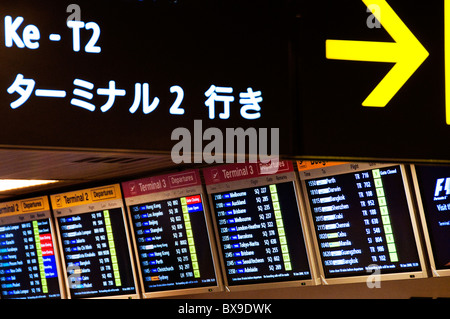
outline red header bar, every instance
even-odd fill
[[[239,163],[207,168],[202,170],[205,180],[206,185],[216,184],[221,183],[246,179],[290,172],[294,171],[293,163],[289,161],[273,161],[266,164],[261,162],[255,163]]]
[[[201,185],[201,181],[200,177],[199,170],[190,170],[188,171],[164,175],[151,177],[127,182],[122,183],[122,186],[125,198],[165,191],[180,188]]]

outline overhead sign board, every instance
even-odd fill
[[[7,1],[0,3],[0,116],[2,120],[0,128],[0,145],[134,150],[170,152],[177,139],[172,140],[173,130],[184,127],[202,143],[205,129],[215,127],[224,132],[226,128],[280,128],[281,153],[291,153],[292,103],[289,87],[289,29],[285,1],[195,1],[140,1],[136,0],[64,1]],[[194,135],[194,120],[199,120],[204,129]]]
[[[180,156],[173,162],[218,163],[221,156],[231,159],[237,154],[279,155],[311,159],[358,160],[369,159],[450,161],[450,149],[443,144],[450,132],[450,5],[448,0],[438,0],[433,2],[388,0],[322,1],[233,0],[227,1],[140,1],[136,0],[92,1],[19,1],[5,0],[0,5],[0,119],[0,146],[84,149],[114,149],[174,153]]]

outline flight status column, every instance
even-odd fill
[[[419,259],[411,222],[400,166],[362,170],[358,170],[358,163],[345,173],[338,173],[317,178],[309,179],[305,181],[312,212],[324,270],[328,277],[337,277],[366,274],[370,269],[379,268],[383,273],[419,270]]]
[[[261,168],[253,164],[240,164],[209,169],[204,172],[213,205],[224,265],[229,286],[289,281],[311,279],[311,272],[309,267],[306,246],[303,235],[299,209],[296,197],[294,182],[288,180],[294,176],[288,172],[281,176],[261,173]],[[288,168],[286,162],[282,162],[284,168]]]
[[[192,263],[192,267],[195,279],[200,277],[200,273],[198,260],[192,226],[190,219],[190,213],[197,212],[203,212],[203,207],[201,198],[200,194],[195,196],[185,197],[180,198],[182,210],[183,214],[184,226],[186,230],[186,235],[188,243],[190,256]]]

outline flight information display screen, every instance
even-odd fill
[[[125,220],[123,205],[121,198],[120,187],[119,184],[98,189],[92,189],[51,196],[58,226],[62,252],[65,264],[71,298],[89,298],[119,296],[133,296],[137,294]]]
[[[304,238],[295,188],[293,171],[278,177],[271,175],[264,176],[261,172],[261,168],[255,164],[239,164],[205,170],[205,176],[208,186],[208,192],[211,198],[220,245],[225,274],[229,286],[235,286],[266,283],[276,283],[292,281],[311,280],[312,276],[308,260],[308,254]]]
[[[11,224],[0,224],[0,273],[1,299],[29,299],[52,298],[61,298],[60,288],[58,275],[57,262],[55,255],[56,248],[51,226],[50,218],[35,220]]]
[[[74,297],[102,296],[135,293],[135,289],[132,271],[130,265],[129,253],[127,245],[122,243],[126,237],[121,208],[112,209],[79,214],[58,218],[64,254],[68,271],[70,288]]]
[[[415,169],[423,207],[423,211],[425,218],[432,252],[436,269],[450,269],[450,251],[449,247],[450,237],[450,167],[440,166],[435,167],[429,166],[415,166]]]
[[[216,258],[214,249],[213,236],[210,232],[211,226],[206,204],[204,198],[201,178],[198,170],[189,170],[182,172],[145,178],[128,182],[122,184],[132,230],[135,251],[139,262],[139,272],[145,298],[218,291],[222,289],[220,276],[216,273],[215,262]]]
[[[371,274],[376,268],[382,274],[421,271],[421,265],[410,213],[410,208],[403,179],[402,167],[400,165],[384,167],[373,164],[349,164],[338,166],[310,171],[300,172],[300,176],[304,181],[324,272],[326,278],[331,278],[366,275]]]
[[[261,283],[310,279],[311,277],[299,215],[293,182],[274,184],[212,194],[213,203],[219,232],[228,281],[230,285]]]
[[[204,214],[202,195],[184,197],[168,199],[131,206],[130,210],[133,221],[133,228],[139,253],[139,260],[146,292],[202,287],[216,285],[216,279]]]

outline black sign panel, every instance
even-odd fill
[[[298,85],[300,104],[299,126],[301,130],[302,143],[298,144],[297,155],[355,158],[427,159],[450,160],[450,150],[442,144],[450,135],[450,128],[446,119],[445,78],[444,62],[449,50],[445,50],[444,22],[450,18],[444,16],[444,1],[335,1],[302,1],[298,54]],[[377,105],[368,98],[380,84],[386,86],[380,90],[393,95]],[[367,47],[352,48],[346,51],[342,49],[345,43],[339,42],[326,42],[330,40],[372,41]],[[419,55],[423,61],[408,62]]]
[[[231,142],[225,133],[227,128],[255,129],[258,141],[246,138],[246,153],[254,152],[249,145],[257,145],[260,156],[262,147],[276,151],[272,142],[261,129],[279,128],[279,151],[281,155],[309,157],[432,160],[450,160],[450,151],[441,144],[450,133],[450,103],[446,97],[446,80],[450,73],[445,71],[446,60],[450,59],[449,39],[445,38],[445,28],[450,17],[442,0],[430,2],[389,0],[333,1],[220,0],[206,1],[142,1],[135,0],[95,1],[40,1],[8,1],[0,4],[0,62],[2,67],[0,85],[1,145],[138,150],[170,152],[182,138],[179,133],[171,136],[177,128],[185,128],[183,137],[187,137],[196,151],[213,148],[216,154],[244,152],[236,147],[231,151],[224,148]],[[217,127],[223,138],[209,144],[219,131],[205,131]]]
[[[1,66],[0,89],[0,144],[57,147],[170,151],[176,142],[171,140],[173,129],[185,127],[194,135],[194,119],[202,120],[202,130],[215,126],[225,132],[225,128],[280,128],[280,153],[291,153],[292,125],[295,119],[291,113],[293,108],[289,84],[289,68],[290,14],[284,1],[190,1],[138,1],[126,0],[104,1],[39,1],[7,1],[0,3],[0,60]],[[202,139],[203,131],[198,135]]]

